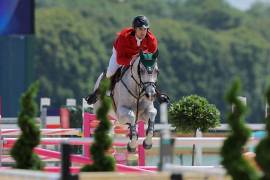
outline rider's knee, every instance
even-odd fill
[[[109,78],[113,76],[113,72],[108,69],[106,73],[106,78]]]

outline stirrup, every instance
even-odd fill
[[[97,95],[97,91],[96,91],[91,94],[85,97],[85,99],[88,105],[90,105],[96,103],[98,98]]]

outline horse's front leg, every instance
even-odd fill
[[[129,134],[130,140],[128,143],[127,148],[129,152],[136,152],[138,136],[137,137],[136,124],[136,117],[134,111],[128,108],[124,107],[120,107],[119,109],[118,107],[118,118],[120,123],[123,124],[129,124],[130,132],[130,136]]]
[[[144,149],[151,149],[152,147],[152,139],[154,131],[154,127],[155,119],[157,112],[157,111],[154,107],[152,108],[148,111],[147,112],[149,121],[148,119],[148,127],[146,131],[146,136],[144,142],[143,140],[143,145]]]

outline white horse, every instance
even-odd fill
[[[158,67],[157,62],[158,50],[155,54],[146,53],[142,53],[132,61],[127,69],[122,70],[122,74],[111,93],[114,105],[115,114],[119,123],[122,124],[128,124],[130,131],[130,140],[127,146],[128,152],[135,152],[137,147],[137,142],[138,138],[137,134],[136,127],[138,120],[142,120],[146,124],[148,124],[148,127],[146,131],[146,136],[142,146],[146,149],[150,149],[152,146],[152,139],[154,128],[154,124],[157,111],[153,103],[155,99],[157,93],[156,89],[156,85],[158,73]],[[98,87],[98,85],[104,74],[101,74],[98,79],[94,88]],[[99,104],[98,100],[94,105],[94,109],[98,109]]]

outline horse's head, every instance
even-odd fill
[[[158,55],[158,51],[155,51],[157,52],[153,54],[151,53],[140,53],[139,60],[137,66],[137,72],[139,80],[139,82],[142,88],[145,93],[145,96],[150,100],[154,100],[155,97],[157,92],[156,91],[156,85],[159,69],[158,71],[157,59]]]

